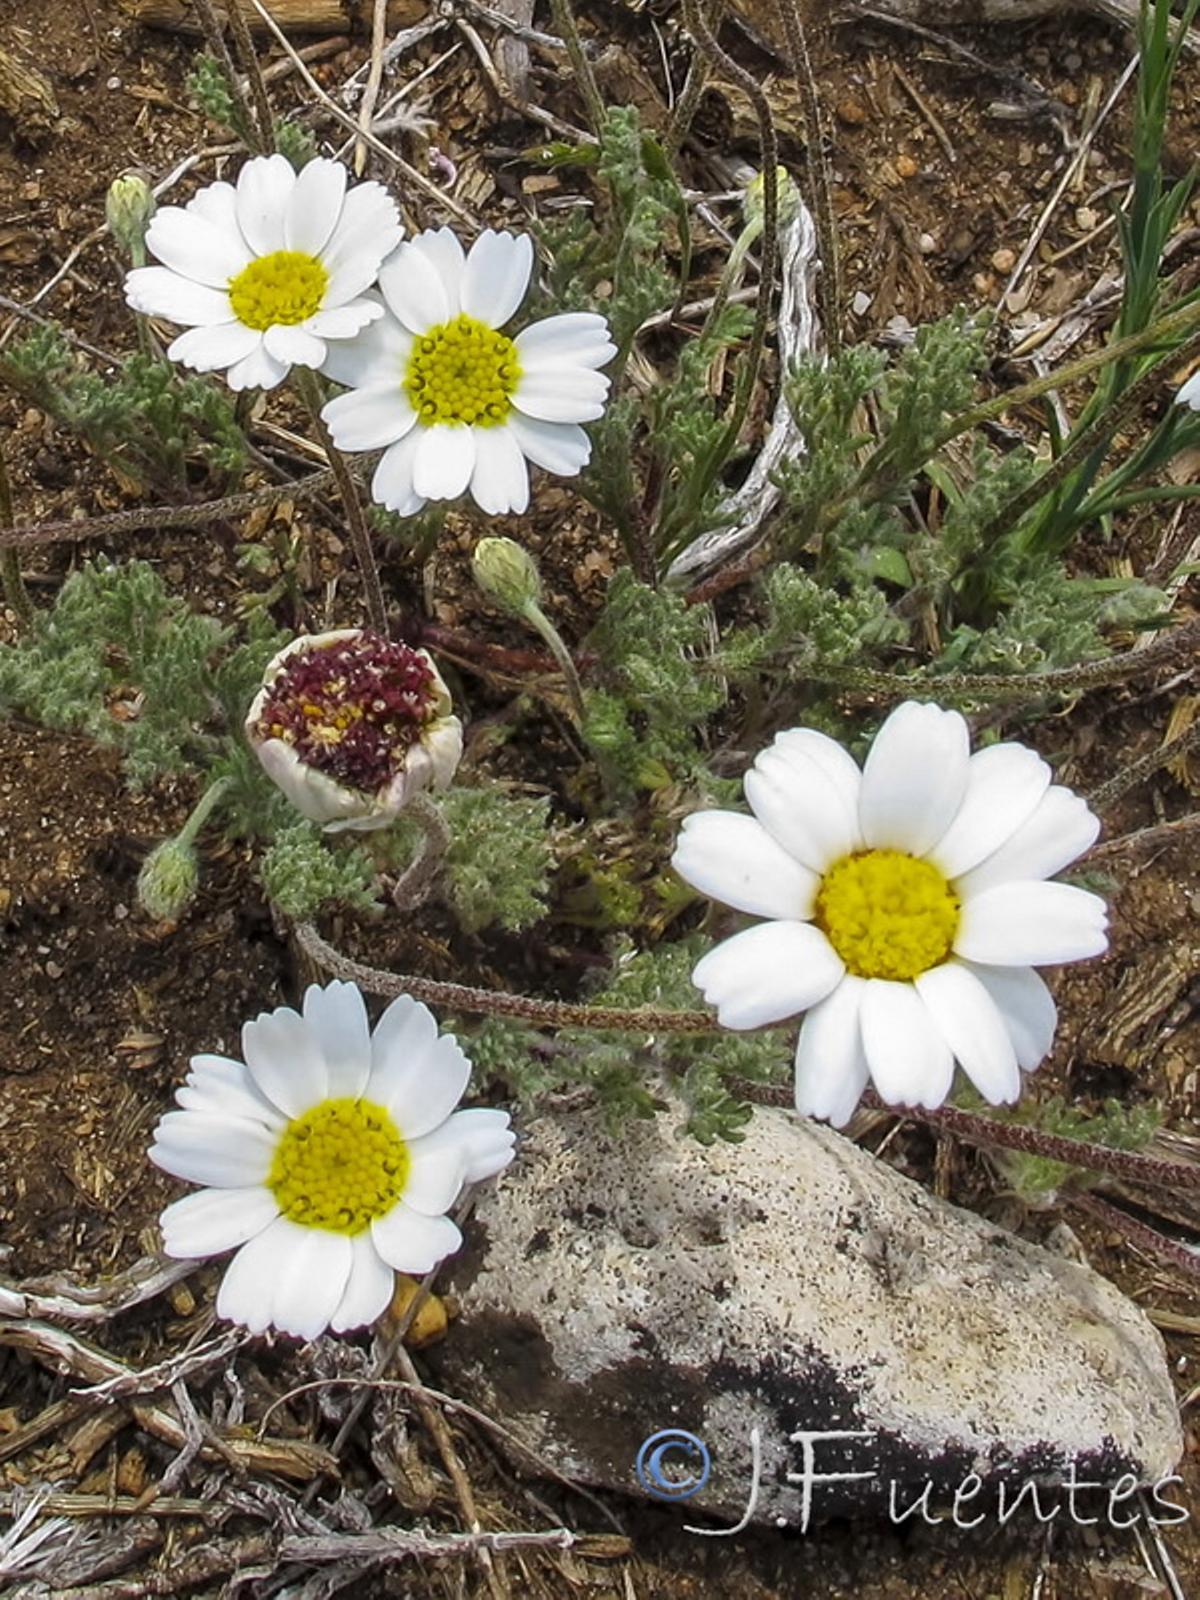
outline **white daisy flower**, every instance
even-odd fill
[[[441,1036],[430,1010],[406,995],[391,1002],[372,1034],[361,994],[353,984],[336,981],[306,990],[302,1015],[287,1006],[263,1013],[242,1028],[243,1062],[209,1054],[193,1057],[188,1078],[156,1129],[149,1159],[174,1177],[205,1186],[166,1207],[161,1218],[165,1252],[175,1258],[202,1258],[236,1249],[218,1292],[217,1313],[257,1334],[271,1327],[305,1340],[358,1327],[376,1320],[392,1299],[395,1270],[420,1277],[462,1245],[460,1230],[447,1214],[464,1186],[499,1173],[512,1159],[514,1139],[507,1113],[490,1109],[454,1110],[467,1086],[471,1065],[452,1034]]]
[[[325,832],[373,830],[388,825],[418,792],[448,788],[463,753],[462,723],[451,712],[451,696],[429,653],[360,629],[343,629],[294,639],[273,657],[245,721],[246,737],[266,772],[304,816],[323,825]]]
[[[1200,371],[1198,371],[1181,386],[1176,396],[1176,403],[1188,405],[1191,409],[1200,412]]]
[[[697,964],[692,978],[729,1029],[751,1029],[805,1012],[796,1053],[796,1109],[840,1126],[849,1119],[869,1078],[885,1103],[935,1108],[946,1101],[957,1059],[984,1098],[994,1105],[1016,1101],[1022,1079],[1050,1050],[1057,1019],[1054,1001],[1034,967],[1095,956],[1107,949],[1105,903],[1083,889],[1047,881],[1094,843],[1100,824],[1082,799],[1051,781],[1050,767],[1030,748],[1005,742],[970,755],[967,725],[959,713],[909,701],[892,711],[875,738],[862,771],[842,746],[814,730],[783,731],[757,759],[743,782],[753,816],[714,810],[687,817],[672,861],[676,871],[701,893],[766,920],[720,943]]]
[[[526,511],[529,495],[527,460],[557,475],[575,476],[590,459],[590,441],[580,424],[602,416],[610,380],[597,370],[616,354],[604,317],[588,313],[560,314],[534,323],[513,338],[499,331],[513,316],[525,295],[534,261],[529,237],[485,230],[466,254],[450,229],[429,230],[400,246],[380,271],[378,284],[387,313],[350,344],[332,348],[322,370],[352,390],[327,403],[322,414],[339,449],[354,452],[387,447],[372,480],[373,499],[403,516],[415,513],[429,500],[454,499],[468,489],[479,506],[491,515]]]
[[[231,389],[272,389],[286,377],[292,365],[320,368],[331,348],[353,337],[382,313],[377,300],[364,295],[403,233],[396,205],[379,183],[367,182],[347,189],[347,171],[339,162],[314,158],[298,174],[281,154],[246,160],[235,185],[220,181],[201,189],[185,207],[166,207],[156,212],[145,235],[146,248],[162,265],[133,269],[125,279],[126,300],[136,311],[187,326],[168,348],[168,357],[201,372],[224,369]]]

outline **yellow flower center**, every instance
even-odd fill
[[[229,282],[228,291],[233,310],[240,323],[262,332],[273,325],[298,325],[320,309],[329,281],[329,274],[320,260],[301,252],[282,250],[253,260]]]
[[[856,853],[840,859],[825,874],[817,896],[815,919],[850,973],[862,977],[907,981],[948,959],[959,924],[960,902],[945,877],[933,865],[898,851],[882,849]]]
[[[415,340],[403,383],[421,423],[429,426],[463,424],[490,427],[503,422],[511,408],[511,397],[522,374],[513,341],[466,314],[432,328]]]
[[[299,1225],[350,1235],[358,1234],[390,1210],[405,1189],[410,1166],[410,1154],[387,1109],[369,1101],[342,1098],[324,1101],[288,1123],[278,1145],[267,1181],[283,1215]]]

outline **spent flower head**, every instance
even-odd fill
[[[1057,1019],[1054,1001],[1034,967],[1095,956],[1107,948],[1105,902],[1080,888],[1047,881],[1095,842],[1100,824],[1082,799],[1051,781],[1051,769],[1031,748],[1004,742],[970,754],[967,725],[959,713],[909,701],[892,712],[877,734],[862,771],[844,748],[816,730],[796,729],[779,734],[746,775],[744,785],[753,816],[712,809],[687,817],[672,863],[685,881],[728,906],[769,919],[732,936],[701,958],[692,977],[727,1028],[751,1029],[805,1012],[796,1052],[796,1104],[799,1111],[842,1125],[849,1119],[869,1079],[888,1104],[940,1106],[950,1092],[956,1059],[989,1103],[1011,1103],[1019,1096],[1022,1070],[1032,1071],[1050,1050]]]
[[[374,829],[388,824],[417,792],[448,787],[462,754],[462,724],[451,712],[450,694],[428,653],[357,628],[296,638],[272,659],[245,722],[246,734],[265,770],[304,815],[330,831]]]
[[[371,1033],[362,996],[354,985],[337,981],[307,989],[301,1014],[286,1006],[262,1014],[242,1028],[243,1062],[209,1054],[193,1057],[186,1082],[156,1129],[149,1157],[165,1172],[205,1187],[169,1205],[160,1217],[165,1251],[174,1258],[205,1257],[237,1249],[218,1291],[217,1314],[260,1334],[269,1327],[309,1340],[329,1328],[341,1332],[376,1320],[392,1299],[395,1270],[420,1277],[461,1246],[462,1235],[448,1213],[463,1186],[499,1173],[512,1159],[514,1139],[506,1112],[484,1108],[455,1111],[470,1078],[470,1063],[452,1034],[440,1036],[431,1012],[407,995],[392,1001]]]
[[[373,499],[403,516],[417,513],[428,500],[454,499],[468,489],[480,508],[492,514],[525,511],[529,497],[527,460],[561,476],[575,476],[590,459],[590,441],[580,424],[601,417],[610,382],[598,369],[616,354],[604,317],[589,313],[560,314],[535,323],[513,337],[503,331],[525,296],[534,262],[530,237],[485,230],[466,255],[452,231],[443,228],[424,232],[398,248],[379,272],[382,316],[351,343],[332,348],[322,370],[351,389],[328,403],[322,413],[338,448],[351,452],[386,448],[372,480]]]
[[[186,326],[168,349],[168,357],[200,372],[224,369],[231,389],[275,388],[295,365],[319,369],[331,348],[353,337],[382,314],[378,301],[363,294],[374,282],[381,263],[402,237],[396,204],[377,182],[347,186],[347,169],[328,158],[311,160],[298,175],[283,155],[250,158],[241,166],[236,186],[221,181],[201,189],[186,206],[159,209],[146,232],[146,247],[163,265],[137,268],[126,276],[126,299],[135,310]]]

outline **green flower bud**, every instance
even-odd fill
[[[512,539],[501,537],[488,537],[479,541],[473,554],[472,565],[474,579],[481,590],[503,608],[518,616],[523,616],[530,606],[540,606],[542,595],[540,576],[532,556]]]
[[[192,901],[198,887],[199,869],[194,848],[180,838],[172,838],[160,843],[144,862],[138,878],[137,891],[140,907],[157,921],[176,921]]]
[[[779,223],[784,226],[795,218],[800,205],[800,195],[797,187],[784,167],[780,165],[776,167]],[[760,172],[748,183],[743,203],[744,218],[748,224],[761,223],[763,215],[763,176]]]
[[[144,241],[147,228],[156,210],[156,201],[146,176],[138,170],[130,170],[113,181],[107,193],[105,205],[106,221],[111,234],[135,261],[144,259]]]

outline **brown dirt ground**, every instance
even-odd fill
[[[0,1227],[7,1278],[70,1272],[88,1280],[127,1265],[153,1244],[153,1220],[174,1188],[142,1158],[148,1131],[193,1051],[232,1048],[243,1017],[294,993],[296,977],[240,848],[211,844],[201,898],[179,926],[153,926],[135,909],[134,879],[144,853],[180,823],[191,797],[167,785],[131,795],[112,752],[12,723],[0,730]],[[860,331],[998,297],[1009,251],[1018,252],[1057,177],[1053,164],[1096,90],[1103,100],[1128,56],[1128,40],[1107,26],[1074,17],[956,35],[986,66],[970,66],[939,42],[861,20],[822,39],[817,71],[831,119],[848,292],[872,296]],[[625,1559],[523,1558],[509,1573],[539,1594],[767,1599],[795,1595],[962,1600],[1033,1595],[1117,1599],[1153,1590],[1134,1536],[1098,1530],[957,1534],[830,1526],[807,1537],[762,1534],[709,1542],[682,1535],[678,1513],[608,1500],[635,1540]],[[5,294],[27,303],[102,221],[105,187],[127,165],[165,174],[184,154],[222,142],[187,105],[183,84],[195,41],[135,26],[111,0],[68,0],[55,8],[0,1],[0,47],[44,72],[57,103],[0,120],[0,250]],[[1121,882],[1111,955],[1059,983],[1064,1028],[1044,1081],[1080,1101],[1157,1099],[1176,1135],[1197,1136],[1195,981],[1200,882],[1194,851],[1180,844],[1140,862]],[[494,98],[471,50],[453,30],[417,47],[395,81],[413,77],[458,42],[415,98],[459,172],[457,195],[496,223],[553,200],[562,182],[516,158],[539,133]],[[1193,1320],[1166,1336],[1181,1395],[1190,1395],[1183,1491],[1192,1522],[1162,1531],[1185,1592],[1200,1581],[1200,1447],[1194,1410],[1200,1360],[1195,1300],[1184,1281],[1072,1214],[1088,1258],[1159,1319]],[[21,401],[0,397],[19,518],[101,513],[126,503],[126,490],[78,441]],[[1113,263],[1111,229],[1089,238],[1106,213],[1097,193],[1126,173],[1127,99],[1101,131],[1081,186],[1053,217],[1023,311],[1068,307]],[[1038,730],[1037,740],[1068,759],[1064,778],[1086,788],[1161,739],[1173,701],[1170,682],[1136,692],[1094,696]],[[542,930],[519,952],[499,942],[450,947],[434,931],[371,930],[371,959],[378,965],[417,963],[433,975],[512,981],[526,961],[543,987],[569,987],[585,959]],[[550,488],[520,532],[542,558],[555,611],[574,638],[594,612],[612,561],[568,492]],[[172,1456],[130,1420],[90,1454],[52,1437],[0,1464],[0,1484],[53,1478],[62,1488],[135,1494]],[[606,93],[638,100],[652,123],[661,104],[660,35],[677,68],[672,4],[591,5],[585,18],[608,42]],[[128,349],[116,258],[106,240],[93,240],[39,306],[101,349]],[[217,615],[231,611],[248,580],[233,567],[234,528],[205,540],[171,533],[127,539],[119,551],[159,561],[168,579]],[[899,1167],[1041,1238],[1057,1216],[1015,1217],[983,1158],[904,1128],[887,1149]],[[581,1530],[604,1531],[592,1507],[539,1486],[537,1505],[478,1435],[457,1433],[488,1526],[546,1526],[545,1503]],[[176,1351],[202,1326],[216,1273],[203,1271],[186,1292],[115,1319],[98,1342],[137,1366]],[[302,619],[314,625],[353,613],[353,579],[337,585],[341,540],[318,511],[298,515],[309,545]],[[522,645],[478,610],[464,572],[471,525],[452,517],[433,620]],[[0,1443],[69,1387],[26,1358],[0,1348]],[[127,1582],[198,1547],[204,1527],[193,1519],[139,1518]],[[718,86],[706,103],[698,132],[720,150],[754,159],[754,143],[738,94]],[[1162,774],[1107,819],[1110,837],[1188,810],[1188,792]],[[285,1350],[238,1360],[250,1418],[306,1372]],[[1160,523],[1145,516],[1096,559],[1142,571],[1160,547]],[[447,1531],[459,1526],[455,1498],[414,1425],[429,1494],[411,1499]],[[554,724],[531,720],[511,771],[552,783]],[[35,591],[49,599],[64,574],[93,547],[54,545],[27,561]],[[468,1568],[445,1567],[377,1593],[486,1593]],[[572,95],[535,50],[531,98],[569,119],[579,116]],[[987,113],[990,101],[1013,98],[1015,70],[1045,94],[1040,114],[1006,120]],[[361,35],[314,70],[332,90],[366,58]],[[770,83],[785,133],[784,157],[799,171],[794,98],[780,76]],[[329,1418],[293,1403],[279,1431],[330,1440]],[[1200,124],[1180,87],[1175,149],[1182,169]],[[386,577],[416,616],[421,586],[399,566]],[[728,41],[762,75],[778,65],[734,32]],[[505,697],[462,679],[476,712],[494,709]],[[349,1471],[361,1489],[372,1469],[359,1453]],[[294,103],[294,79],[275,87],[278,105]],[[362,930],[342,928],[347,948],[364,947]]]

